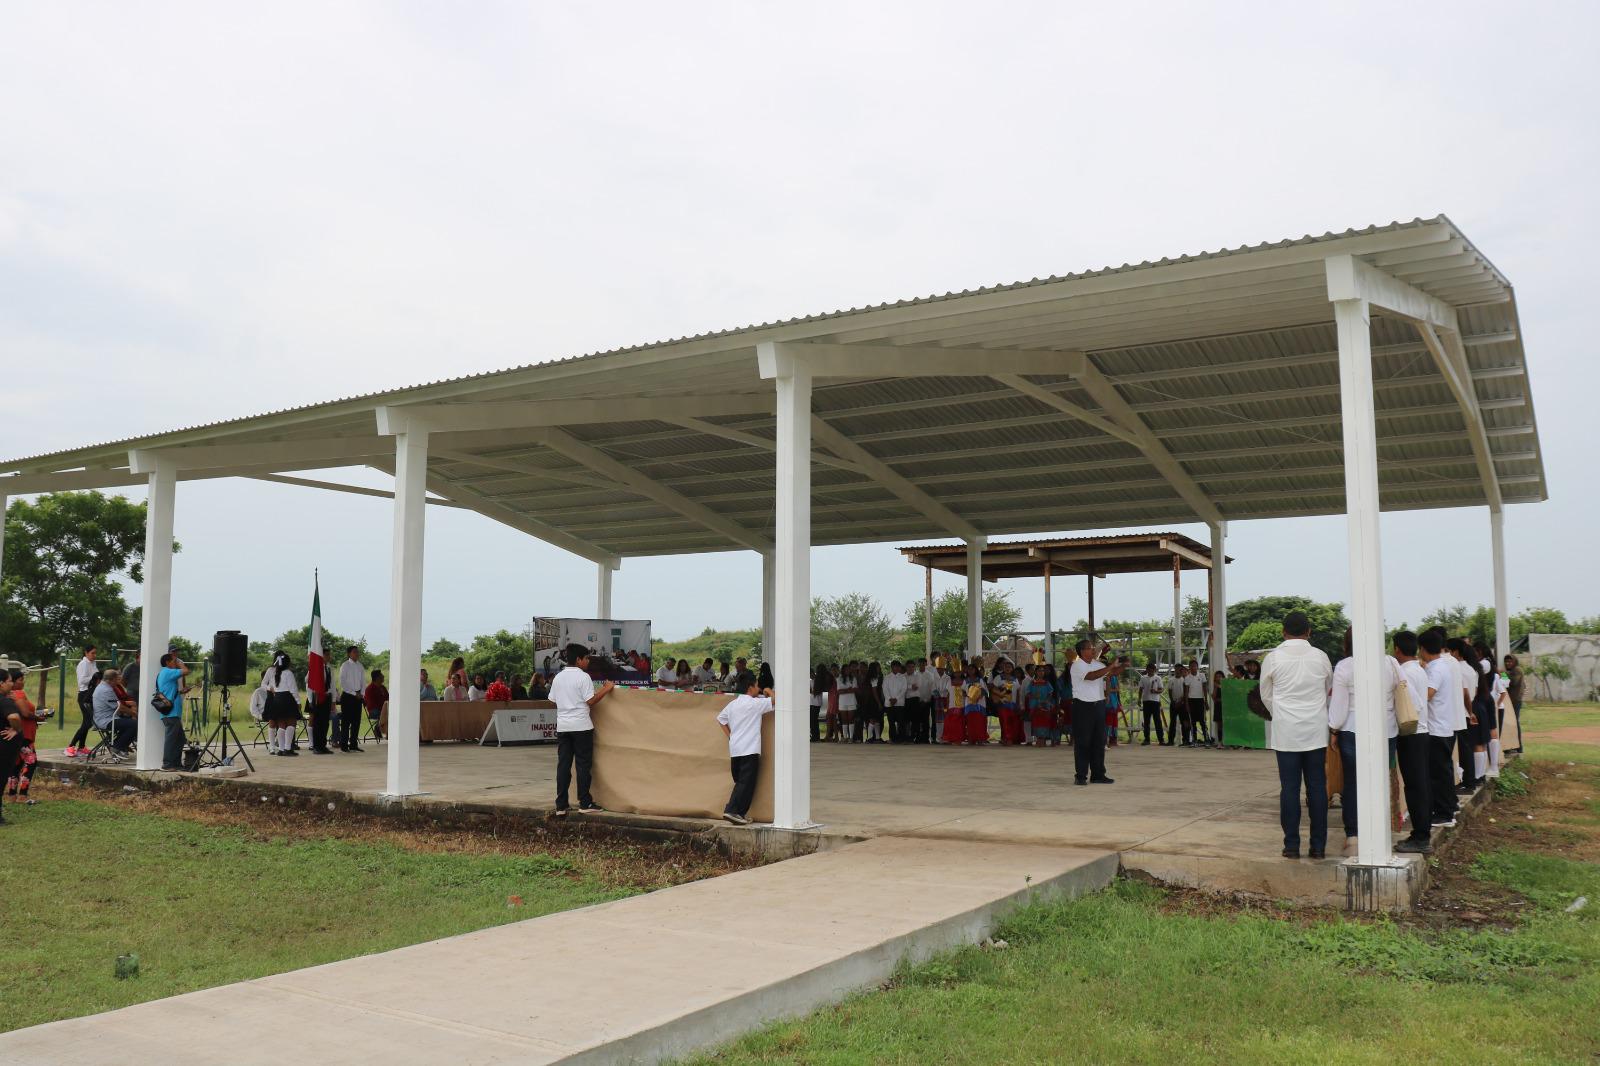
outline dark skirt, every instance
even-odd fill
[[[263,715],[264,720],[277,724],[285,724],[302,720],[302,716],[298,702],[293,694],[285,692],[268,693],[267,703]]]

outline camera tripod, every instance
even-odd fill
[[[231,765],[232,757],[228,755],[228,742],[231,737],[238,756],[243,758],[250,771],[254,772],[254,766],[231,723],[231,710],[229,690],[228,686],[221,686],[221,707],[219,721],[202,747],[200,762],[201,767]],[[211,748],[220,741],[220,751],[214,755]]]

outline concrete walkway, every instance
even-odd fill
[[[650,894],[414,946],[0,1035],[0,1061],[37,1066],[159,1062],[166,1066],[277,1066],[290,1061],[332,1066],[655,1062],[715,1044],[777,1018],[796,1016],[885,979],[901,961],[981,939],[1003,912],[1034,896],[1080,894],[1108,886],[1119,866],[1116,852],[964,840],[881,837],[870,841]]]

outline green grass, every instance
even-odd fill
[[[1590,1061],[1600,1050],[1600,922],[1543,911],[1518,932],[1457,932],[1432,937],[1392,925],[1343,922],[1303,926],[1262,916],[1198,917],[1162,912],[1160,889],[1121,881],[1108,891],[1073,902],[1028,906],[997,933],[1011,944],[1008,950],[964,949],[901,973],[891,986],[796,1022],[774,1026],[696,1062],[837,1064],[884,1063],[1376,1063],[1413,1062],[1530,1063]],[[1573,890],[1560,870],[1546,869],[1537,876],[1555,878],[1557,893]]]
[[[603,880],[571,860],[544,855],[457,854],[410,850],[391,843],[317,838],[314,828],[291,837],[181,820],[82,800],[50,800],[16,815],[0,832],[0,902],[4,915],[4,964],[0,966],[0,1031],[396,947],[628,895],[634,890]],[[120,980],[113,976],[114,958],[129,951],[140,956],[139,976]],[[523,905],[507,905],[514,894]]]

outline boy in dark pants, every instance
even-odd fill
[[[721,709],[716,719],[729,741],[730,767],[734,785],[722,816],[729,822],[740,825],[749,824],[748,812],[752,801],[759,772],[762,718],[773,711],[772,689],[760,690],[755,676],[747,671],[738,678],[737,687],[744,695],[737,696]]]
[[[556,817],[565,817],[568,813],[568,800],[573,768],[576,762],[579,811],[589,813],[603,811],[590,794],[594,738],[591,709],[616,687],[609,679],[598,691],[588,671],[589,651],[583,644],[568,644],[564,658],[567,665],[552,681],[549,697],[556,704],[558,749]]]

